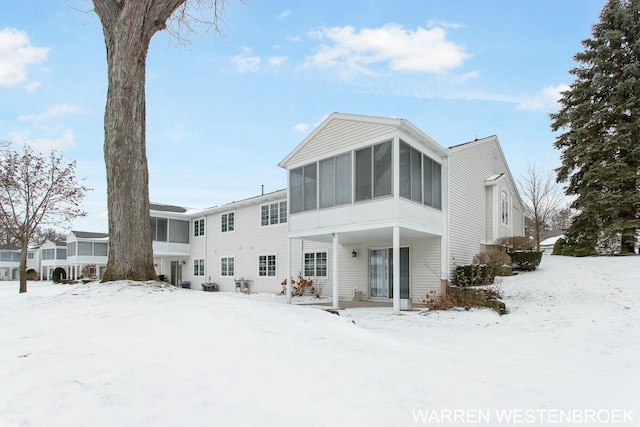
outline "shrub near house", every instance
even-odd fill
[[[498,239],[497,244],[505,248],[506,252],[511,258],[511,265],[515,270],[524,271],[534,271],[539,265],[542,258],[542,252],[535,250],[533,240],[525,236],[515,236],[513,237],[506,237]]]

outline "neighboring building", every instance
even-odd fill
[[[187,275],[186,265],[190,258],[190,219],[197,211],[187,209],[179,206],[151,203],[150,208],[155,272],[163,279],[177,286]]]
[[[66,261],[67,278],[75,280],[82,278],[93,279],[98,280],[102,278],[108,259],[108,234],[104,233],[77,231],[71,231],[67,237],[67,263]]]
[[[552,230],[541,233],[541,237],[540,246],[540,250],[546,253],[551,254],[556,242],[561,238],[565,238],[565,230]]]
[[[0,245],[0,280],[19,280],[19,269],[21,258],[21,250],[17,246],[11,245]]]
[[[40,256],[39,277],[43,280],[49,280],[52,278],[53,272],[56,268],[61,267],[67,269],[67,242],[46,240],[39,248]]]
[[[34,270],[37,274],[40,270],[40,254],[41,256],[40,246],[31,246],[28,248],[27,261],[27,270]]]

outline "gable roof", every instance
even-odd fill
[[[497,135],[491,135],[480,139],[476,138],[472,141],[448,147],[451,153],[455,153],[474,148],[480,145],[487,144],[495,144],[496,150],[493,154],[499,155],[505,167],[505,173],[492,176],[485,179],[485,185],[492,185],[496,182],[503,179],[508,179],[512,186],[521,207],[524,212],[525,205],[519,192],[517,184],[512,175],[507,161],[498,138]]]
[[[326,157],[338,154],[355,145],[368,143],[376,139],[381,140],[385,138],[389,138],[399,131],[401,131],[422,142],[439,155],[445,156],[449,153],[446,148],[442,146],[411,123],[407,119],[359,115],[333,112],[319,125],[277,165],[285,169],[289,165],[317,158],[317,153],[322,153]]]

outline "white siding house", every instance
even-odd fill
[[[11,245],[2,245],[0,248],[0,280],[18,280],[18,274],[21,257],[21,250],[17,246]]]
[[[174,285],[179,285],[188,275],[188,265],[190,254],[190,234],[191,218],[195,211],[182,207],[156,203],[150,203],[150,210],[155,271],[160,277]]]
[[[287,170],[289,213],[288,234],[292,274],[301,261],[293,245],[298,241],[303,248],[324,244],[328,255],[327,283],[331,285],[334,306],[338,306],[339,299],[348,298],[356,291],[369,299],[392,300],[396,312],[414,302],[421,302],[430,291],[440,292],[457,264],[469,264],[475,254],[493,247],[498,238],[524,234],[523,206],[496,136],[446,149],[404,119],[373,117],[334,113],[323,122],[278,165]]]
[[[54,241],[48,240],[39,247],[40,255],[40,270],[39,275],[42,280],[50,280],[53,274],[53,272],[56,268],[60,267],[64,269],[66,275],[67,265],[67,246],[66,242]]]
[[[330,245],[329,265],[333,304],[337,308],[339,298],[349,297],[356,288],[365,298],[392,301],[396,312],[402,305],[410,307],[410,301],[421,302],[430,290],[441,291],[442,281],[448,274],[448,151],[406,120],[333,113],[278,164],[288,171],[288,200],[290,216],[288,226],[289,247],[293,248],[296,242]],[[295,250],[290,250],[292,274],[295,270]]]
[[[500,237],[524,235],[524,213],[523,204],[501,148],[497,136],[491,136],[449,148],[450,187],[450,270],[457,266],[471,263],[474,255],[492,248]]]
[[[67,237],[67,277],[74,280],[82,278],[100,280],[104,273],[108,258],[108,234],[102,233],[79,231],[71,231]]]

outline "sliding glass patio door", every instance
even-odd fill
[[[382,249],[369,249],[369,296],[372,298],[393,298],[393,248],[386,248]],[[400,250],[400,286],[401,298],[409,298],[410,293],[409,289],[410,279],[409,273],[410,269],[409,247],[402,247]]]

